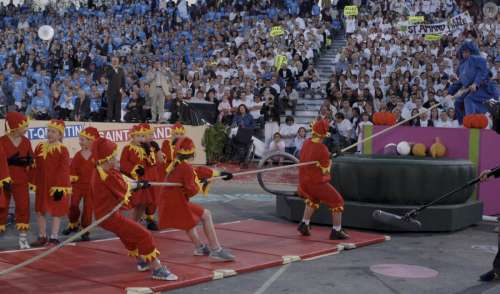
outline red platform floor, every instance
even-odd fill
[[[155,239],[161,254],[160,259],[173,272],[179,276],[179,281],[151,281],[149,272],[141,273],[136,271],[134,259],[126,257],[126,251],[117,238],[77,243],[64,247],[52,255],[36,262],[27,267],[0,278],[0,293],[107,293],[125,293],[132,288],[140,288],[156,292],[179,288],[276,266],[295,261],[318,258],[338,253],[344,249],[352,249],[386,241],[386,236],[347,230],[352,237],[347,242],[329,241],[328,236],[330,228],[314,226],[310,238],[298,235],[295,224],[286,224],[253,220],[252,219],[216,225],[218,235],[224,247],[228,248],[237,257],[235,262],[218,262],[205,257],[192,256],[193,247],[183,231],[172,230],[155,233]],[[8,268],[40,253],[45,249],[33,249],[5,252],[0,252],[0,270]]]

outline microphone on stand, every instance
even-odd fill
[[[416,230],[420,229],[422,225],[421,222],[413,218],[409,215],[402,216],[387,212],[380,210],[375,210],[372,215],[373,219],[383,224],[389,225],[394,227],[398,227],[402,229],[411,230]]]

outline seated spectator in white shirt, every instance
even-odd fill
[[[321,98],[322,90],[322,86],[320,81],[318,75],[314,75],[311,80],[310,85],[311,95],[313,95],[314,99],[316,99]],[[319,97],[316,96],[320,95],[319,96]]]
[[[403,108],[401,116],[402,116],[404,120],[408,119],[412,116],[411,114],[414,109],[418,110],[417,111],[417,112],[421,112],[425,110],[423,107],[422,99],[417,97],[418,96],[413,95],[411,100],[406,103],[404,108]]]
[[[296,87],[299,92],[301,92],[302,95],[309,89],[309,85],[308,84],[305,80],[305,77],[300,75],[299,82]]]
[[[449,108],[448,107],[447,112],[448,117],[452,124],[452,127],[457,128],[461,126],[456,118],[456,113],[454,108]]]
[[[416,123],[415,126],[422,127],[433,127],[434,125],[432,120],[430,119],[429,118],[428,112],[424,112],[420,114],[420,116],[416,119]]]
[[[297,132],[297,134],[295,138],[294,139],[294,145],[295,149],[294,156],[298,158],[300,158],[300,152],[304,143],[307,138],[307,132],[306,128],[302,127],[300,127]]]
[[[249,103],[250,106],[248,107],[251,115],[253,116],[254,120],[259,120],[261,116],[261,110],[264,103],[265,102],[261,101],[261,96],[259,95],[255,95],[254,97],[254,101],[251,103]]]
[[[340,136],[344,137],[348,140],[350,139],[352,134],[353,128],[352,124],[349,120],[345,118],[344,114],[340,112],[338,112],[335,116],[336,127],[338,132]]]
[[[279,132],[281,136],[285,143],[285,151],[288,153],[293,155],[295,150],[294,141],[295,138],[297,134],[298,128],[299,127],[295,124],[294,119],[292,116],[287,116],[284,124],[281,125],[280,130]]]
[[[273,139],[270,143],[268,149],[268,153],[270,154],[276,152],[285,152],[286,145],[284,140],[281,137],[280,133],[278,132],[277,132],[273,135]],[[279,163],[280,163],[284,160],[283,159],[281,156],[279,159]],[[272,161],[271,160],[270,158],[268,162]]]
[[[229,99],[229,94],[225,92],[222,100],[218,106],[219,115],[218,117],[218,121],[223,123],[227,123],[232,121],[231,118],[231,112],[232,108]]]
[[[436,127],[445,128],[453,128],[453,122],[450,120],[446,111],[441,111],[439,115],[439,118],[435,125]]]
[[[338,110],[339,112],[343,114],[343,116],[349,120],[351,119],[353,115],[352,112],[352,108],[350,105],[350,104],[349,100],[346,99],[342,101],[342,106],[340,110]]]

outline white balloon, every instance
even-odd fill
[[[401,141],[397,146],[397,152],[401,155],[405,155],[403,156],[409,155],[411,151],[411,147],[409,143],[406,141]]]
[[[38,35],[40,39],[47,41],[51,40],[54,36],[54,29],[49,25],[42,25],[38,30]]]

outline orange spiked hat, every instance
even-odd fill
[[[5,128],[7,132],[7,126],[10,131],[13,131],[20,128],[27,127],[28,127],[29,123],[29,121],[28,117],[27,117],[21,113],[17,112],[9,112],[6,114],[5,123]]]
[[[64,136],[65,125],[64,121],[55,119],[51,119],[48,124],[48,128],[50,128],[54,129],[58,131]]]
[[[195,146],[192,140],[188,137],[184,137],[177,142],[175,146],[175,151],[177,154],[188,155],[194,154],[195,150]]]
[[[154,128],[148,123],[142,123],[141,126],[142,124],[142,129],[148,134],[153,135],[154,133]]]
[[[92,147],[92,157],[97,164],[102,164],[109,160],[113,157],[116,156],[118,150],[117,145],[113,142],[107,139],[100,137],[99,137],[93,142]]]
[[[182,136],[185,135],[185,128],[180,122],[176,122],[171,128],[173,134],[176,135]]]
[[[142,135],[146,135],[150,133],[151,132],[151,128],[148,124],[140,123],[142,124],[134,125],[129,133],[130,136]]]
[[[84,137],[92,141],[93,141],[100,137],[100,135],[97,129],[93,127],[87,127],[80,132],[80,136],[83,137]]]
[[[322,137],[321,138],[329,136],[329,131],[328,133],[329,127],[329,123],[328,121],[324,119],[320,119],[320,120],[315,121],[312,126],[312,134],[318,137]]]

